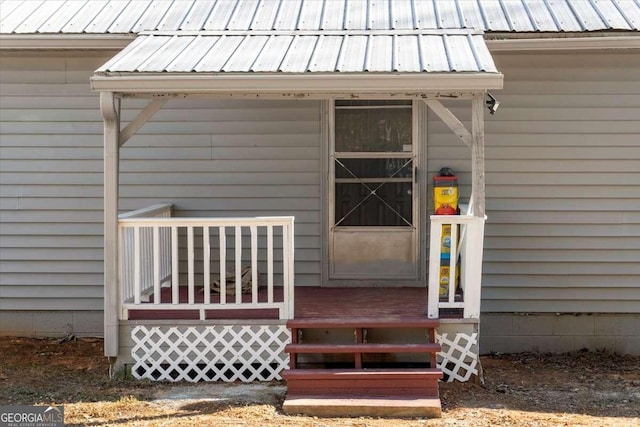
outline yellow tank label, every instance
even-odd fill
[[[458,187],[434,187],[434,204],[436,210],[443,206],[450,206],[457,210],[458,204]]]

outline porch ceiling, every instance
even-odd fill
[[[502,88],[503,75],[497,70],[483,38],[482,31],[456,30],[362,31],[268,31],[248,34],[241,32],[155,32],[144,34],[98,69],[91,80],[93,90],[126,93],[284,94],[304,94],[308,95],[360,93],[402,94],[441,91],[479,91]]]

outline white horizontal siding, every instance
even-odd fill
[[[89,90],[88,79],[94,69],[104,62],[105,56],[43,56],[1,57],[0,63],[0,310],[102,310],[102,305],[102,129],[98,98]],[[47,126],[51,132],[38,132],[38,126]]]
[[[102,179],[102,123],[97,95],[90,92],[88,80],[93,71],[107,60],[109,56],[81,57],[76,54],[49,57],[3,56],[0,63],[0,310],[102,310]],[[221,216],[295,215],[296,219],[296,284],[318,284],[320,271],[320,185],[319,103],[304,101],[249,101],[193,99],[171,101],[121,149],[121,209],[130,210],[161,202],[173,202],[178,216]],[[147,104],[145,100],[124,100],[123,105],[123,126]]]
[[[640,134],[640,57],[633,53],[603,53],[537,54],[494,54],[496,64],[505,77],[504,90],[493,93],[502,103],[494,117],[486,114],[487,222],[485,247],[482,310],[486,312],[638,312],[640,308]],[[450,166],[459,172],[464,197],[469,195],[470,172],[469,151],[431,114],[429,125],[429,161],[431,173],[443,166]],[[470,110],[452,103],[452,109],[470,127]]]

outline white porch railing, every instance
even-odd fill
[[[158,266],[150,262],[144,262],[144,260],[150,260],[154,253],[154,230],[148,227],[144,228],[121,228],[121,246],[120,257],[121,275],[120,280],[122,301],[133,300],[146,301],[155,288],[154,284],[155,274],[159,276],[158,282],[162,285],[170,279],[171,268],[170,247],[170,236],[167,230],[160,230],[157,237],[159,254],[157,258]],[[158,204],[152,206],[118,215],[119,222],[140,218],[168,218],[172,216],[173,204]],[[155,267],[160,268],[157,273]],[[138,256],[133,256],[137,252]]]
[[[122,244],[120,251],[121,317],[127,319],[130,310],[198,310],[201,320],[206,319],[206,310],[255,309],[278,309],[280,320],[293,318],[294,307],[294,217],[225,218],[170,218],[171,205],[157,206],[119,216],[119,230]],[[251,267],[250,297],[244,297],[242,274],[247,266]],[[266,295],[259,298],[259,284],[260,267],[266,275]],[[228,295],[227,287],[230,272],[236,277]],[[281,295],[273,290],[282,285]],[[212,294],[213,287],[219,287],[220,291]],[[170,292],[162,292],[162,288],[171,288]]]
[[[439,309],[452,308],[463,309],[463,318],[480,318],[480,301],[484,232],[484,225],[486,218],[473,216],[473,210],[469,209],[461,215],[431,215],[429,268],[428,287],[428,306],[427,313],[429,318],[439,318]],[[446,225],[450,227],[450,246],[448,274],[441,274],[443,238],[443,229]],[[461,295],[461,299],[456,300],[456,295]],[[441,293],[441,279],[443,284]]]

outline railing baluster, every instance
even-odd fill
[[[166,282],[169,278],[171,267],[171,239],[170,228],[163,227],[161,231],[161,240],[163,245],[162,252],[162,280]]]
[[[140,275],[141,263],[140,238],[140,227],[135,225],[134,230],[133,252],[134,264],[133,282],[134,286],[133,288],[134,292],[134,304],[139,305],[141,302],[141,285],[140,281],[141,279]]]
[[[251,240],[251,271],[252,275],[251,279],[252,293],[252,303],[258,303],[258,264],[257,260],[258,254],[257,227],[256,225],[250,226]]]
[[[179,256],[178,227],[172,225],[171,230],[171,275],[172,297],[172,304],[179,304]]]
[[[204,288],[204,304],[210,304],[210,291],[211,293],[210,284],[210,244],[209,227],[204,225],[203,230],[203,256]]]
[[[155,226],[152,228],[153,232],[152,237],[153,250],[152,254],[153,260],[153,278],[154,300],[154,304],[161,304],[161,291],[160,284],[161,280],[160,275],[160,240],[159,227]]]
[[[242,243],[241,226],[236,226],[235,229],[235,301],[238,305],[242,302],[241,291],[241,271]]]
[[[287,298],[284,303],[287,308],[287,319],[293,319],[294,317],[295,280],[294,271],[294,259],[295,242],[294,223],[292,218],[291,220],[287,222],[288,236],[288,258],[285,267],[288,271],[288,289]]]
[[[195,295],[194,260],[194,230],[193,226],[187,226],[187,240],[188,262],[188,304],[194,304],[195,299]]]
[[[294,234],[293,224],[290,222],[282,226],[283,250],[283,260],[282,264],[283,268],[283,292],[285,304],[283,315],[286,319],[291,319],[294,315],[294,307],[292,303],[294,290],[293,285],[293,232]]]
[[[140,277],[141,299],[144,297],[143,293],[145,289],[148,285],[147,278],[147,268],[146,263],[141,262],[146,258],[147,251],[146,250],[146,232],[144,227],[140,227],[139,234],[140,232],[139,239],[140,267]]]
[[[133,298],[133,292],[132,256],[133,252],[131,232],[134,230],[120,226],[119,229],[121,246],[120,253],[121,266],[120,281],[122,288],[122,300],[127,301]]]
[[[483,240],[484,234],[484,218],[475,218],[468,226],[465,249],[465,263],[464,267],[466,271],[465,278],[466,281],[464,291],[464,318],[479,318],[480,314],[481,287],[482,267]]]
[[[440,256],[442,241],[442,226],[441,222],[436,222],[432,221],[430,229],[429,267],[427,313],[429,318],[439,318],[439,293],[440,271]]]
[[[274,291],[273,287],[274,285],[273,281],[274,277],[273,272],[273,226],[268,224],[267,229],[267,284],[268,302],[272,304],[274,297]]]
[[[144,295],[145,299],[149,297],[148,292],[149,288],[153,288],[153,263],[146,262],[141,265],[142,276],[141,281],[141,291]],[[152,255],[152,250],[153,252],[151,229],[145,227],[141,229],[141,256],[143,260],[148,260]]]
[[[226,234],[225,227],[221,226],[219,229],[219,235],[220,257],[219,265],[220,275],[220,304],[226,304]]]
[[[460,243],[458,244],[456,253],[456,257],[459,257],[464,246],[463,243],[465,241],[467,229],[468,224],[461,224],[460,227],[460,236],[459,241]]]
[[[282,256],[283,286],[283,290],[284,300],[287,301],[289,297],[289,272],[287,267],[288,253],[288,228],[285,224],[282,227]],[[288,307],[284,307],[282,315],[286,318],[290,318],[289,317]]]
[[[120,268],[118,274],[118,280],[120,284],[121,288],[121,297],[122,301],[126,301],[129,299],[130,291],[130,284],[127,278],[127,276],[129,269],[126,255],[127,251],[126,230],[119,225],[118,228],[119,238],[118,236],[119,246],[118,251],[120,264]]]
[[[457,287],[457,277],[456,273],[457,267],[457,249],[458,243],[457,239],[458,235],[458,225],[454,223],[450,224],[451,229],[450,238],[451,238],[450,255],[449,283],[448,290],[448,301],[451,303],[455,302],[455,295]]]

